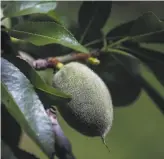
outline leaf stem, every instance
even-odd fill
[[[96,44],[103,41],[105,39],[102,38],[98,39],[97,39],[83,45],[86,47],[87,47],[91,45]],[[113,37],[110,37],[106,38],[106,40],[114,40],[118,38],[124,38],[124,36],[117,36]]]
[[[109,52],[113,53],[111,52],[115,53],[120,54],[131,57],[135,59],[137,59],[137,58],[130,54],[129,54],[126,52],[122,50],[111,48],[107,47],[109,48],[102,48],[102,51]],[[104,51],[104,49],[105,49],[105,50]]]
[[[107,46],[110,47],[111,47],[111,48],[115,46],[119,45],[124,42],[130,39],[130,37],[125,37]]]

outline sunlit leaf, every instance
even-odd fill
[[[10,35],[18,39],[24,40],[38,46],[54,43],[62,45],[78,51],[81,52],[88,53],[88,50],[84,47],[78,43],[78,42],[71,33],[62,26],[54,22],[25,22],[21,24],[19,24],[11,29],[9,32]]]
[[[38,13],[30,15],[29,16],[27,19],[27,21],[40,22],[40,21],[45,22],[56,22],[60,24],[62,24],[60,18],[60,16],[56,14],[54,10],[52,10],[47,13]]]
[[[6,60],[2,58],[1,59],[1,70],[2,68],[1,77],[2,101],[5,105],[10,114],[11,114],[25,131],[40,147],[49,157],[53,152],[54,150],[54,135],[52,130],[51,123],[44,109],[44,107],[35,92],[32,85],[31,84],[27,78],[12,64]]]
[[[11,2],[7,3],[6,8],[5,6],[4,11],[3,13],[5,17],[13,17],[25,15],[37,13],[46,13],[50,11],[51,10],[55,9],[57,5],[57,2],[55,1],[9,1]]]

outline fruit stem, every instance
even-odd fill
[[[110,153],[110,150],[105,140],[105,137],[101,136],[102,141],[105,146]]]

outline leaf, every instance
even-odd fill
[[[119,25],[112,29],[112,31],[111,29],[107,35],[107,37],[111,37],[122,36],[129,36],[129,34],[130,30],[134,23],[134,20],[127,22]]]
[[[88,53],[89,51],[84,47],[78,43],[71,33],[62,26],[54,22],[24,22],[24,23],[16,25],[16,26],[12,28],[9,32],[10,35],[18,39],[24,40],[29,42],[33,44],[39,46],[54,43],[62,45],[78,51],[81,52]]]
[[[158,51],[164,54],[164,45],[162,45],[159,43],[152,43],[154,44],[150,43],[148,44],[146,43],[140,43],[140,46],[144,48],[147,48],[153,50]]]
[[[137,77],[136,75],[136,79],[139,83],[145,90],[151,98],[156,104],[163,113],[164,111],[164,87],[160,87],[162,86],[157,82],[159,81],[154,81],[152,84],[149,80],[153,78],[154,78],[151,72],[149,71],[148,70],[145,64],[146,63],[140,63],[140,73]],[[131,70],[129,68],[131,67],[127,67],[124,62],[120,60],[114,56],[116,61],[119,61],[117,62],[121,64],[119,65],[122,65],[133,77],[133,74]],[[113,53],[117,54],[121,54],[124,55],[128,57],[129,56],[128,54],[130,53],[123,51],[118,50]],[[153,86],[154,85],[156,86]]]
[[[2,140],[1,141],[1,147],[2,145],[1,154],[2,152],[1,157],[3,159],[17,159],[9,146]]]
[[[1,158],[4,159],[40,159],[36,157],[34,155],[27,152],[17,147],[16,148],[14,151],[10,146],[11,145],[9,145],[3,140],[1,140],[1,147],[2,145],[1,153],[2,151],[1,156]],[[11,131],[10,132],[11,134]]]
[[[57,5],[57,2],[55,1],[9,1],[11,2],[7,3],[6,8],[5,6],[4,11],[3,13],[5,17],[13,17],[27,15],[37,13],[46,13],[50,11],[51,10],[55,9]]]
[[[44,95],[49,97],[49,98],[53,100],[53,102],[57,103],[60,102],[64,102],[68,101],[71,97],[71,96],[60,91],[56,89],[51,86],[46,84],[46,83],[40,76],[37,71],[33,68],[25,61],[20,59],[13,56],[6,56],[5,58],[9,61],[13,63],[17,68],[19,68],[22,73],[27,77],[37,90],[42,91]]]
[[[8,54],[15,53],[15,51],[12,43],[10,37],[7,32],[2,29],[6,29],[6,27],[2,26],[1,27],[1,49],[3,54],[4,52]]]
[[[23,150],[18,147],[17,148],[14,152],[15,156],[19,159],[40,159],[34,155],[30,153],[25,151],[26,150]]]
[[[122,24],[112,29],[107,35],[107,37],[113,37],[118,36],[122,37],[127,36],[131,36],[132,38],[132,40],[134,40],[138,42],[163,42],[164,40],[163,41],[164,22],[159,19],[155,14],[151,12],[146,12],[148,13],[145,13],[141,16],[136,19],[137,20],[132,20],[128,22]]]
[[[150,33],[137,36],[134,36],[132,40],[136,41],[134,42],[138,42],[142,43],[140,42],[147,43],[164,43],[164,29],[162,30]]]
[[[81,36],[82,34],[81,41],[79,42],[84,42],[86,43],[99,38],[102,36],[101,32],[100,32],[107,20],[111,12],[112,4],[112,2],[111,1],[105,2],[92,1],[88,2],[83,2],[79,11],[79,15],[78,19],[80,30]]]
[[[164,23],[152,12],[146,12],[148,13],[144,13],[143,15],[136,19],[131,29],[130,30],[130,36],[134,36],[148,33],[159,31],[164,29]]]
[[[137,47],[131,46],[132,47],[128,46],[130,47],[120,47],[121,50],[128,52],[128,53],[133,55],[138,58],[146,64],[152,71],[161,84],[164,85],[164,72],[160,69],[164,67],[164,52],[162,52],[154,50],[147,48],[141,47],[135,46]]]
[[[164,71],[160,68],[164,68],[164,64],[159,63],[157,62],[153,62],[155,63],[149,62],[150,63],[147,62],[148,67],[149,67],[156,77],[160,83],[164,86]]]
[[[54,136],[51,123],[45,111],[43,106],[35,92],[32,85],[31,84],[27,78],[12,64],[6,60],[2,58],[1,59],[1,64],[2,69],[1,76],[2,100],[9,112],[16,120],[25,131],[40,147],[47,155],[47,156],[51,156],[51,155],[54,151]]]
[[[149,61],[151,62],[155,62],[164,63],[164,53],[150,49],[138,46],[131,46],[125,47],[127,46],[120,46],[122,47],[117,47],[121,50],[125,51],[134,56],[144,61],[145,62]]]
[[[61,19],[61,17],[53,10],[51,10],[47,13],[39,13],[33,14],[28,16],[27,21],[31,21],[38,22],[40,21],[45,22],[56,22],[60,24],[62,24]]]
[[[7,143],[11,148],[14,152],[14,150],[19,144],[20,139],[21,135],[21,129],[19,125],[16,121],[10,114],[7,110],[5,105],[3,104],[1,104],[1,139]],[[15,130],[12,132],[11,134],[11,130]]]
[[[34,14],[30,15],[28,19],[27,20],[27,21],[38,22],[59,22],[57,21],[53,18],[51,17],[47,14],[42,14],[38,13],[40,14]]]
[[[112,97],[113,105],[117,107],[120,106],[127,106],[135,101],[138,97],[141,91],[141,89],[140,85],[135,78],[140,72],[139,64],[137,60],[134,59],[129,56],[119,55],[114,54],[119,60],[123,61],[133,74],[135,76],[131,76],[122,65],[119,64],[111,54],[112,52],[110,54],[108,53],[102,54],[97,58],[101,61],[103,61],[97,66],[91,66],[91,67],[102,79],[105,82],[109,89]]]
[[[142,71],[143,69],[141,76],[138,78],[140,82],[141,83],[143,88],[151,98],[158,107],[163,114],[164,114],[164,87],[163,87],[160,85],[159,85],[158,81],[157,81],[152,78],[154,78],[151,72],[142,66]],[[151,82],[152,80],[154,82]],[[151,78],[151,81],[150,80]]]

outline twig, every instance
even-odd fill
[[[45,59],[38,59],[36,60],[27,53],[20,51],[18,52],[19,56],[16,56],[27,62],[33,67],[36,69],[42,69],[58,67],[62,63],[67,63],[72,61],[85,60],[91,63],[92,64],[99,64],[99,60],[95,59],[97,58],[92,58],[95,57],[99,56],[100,53],[99,50],[95,50],[93,51],[89,54],[81,53],[76,53],[74,52],[67,55],[54,57],[49,57]]]

